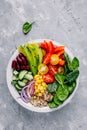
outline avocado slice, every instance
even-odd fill
[[[21,53],[26,57],[26,54],[24,49],[22,45],[18,46],[18,52]]]
[[[43,54],[41,49],[38,44],[34,43],[32,43],[30,44],[34,47],[32,48],[35,48],[37,53],[38,53],[39,58],[39,62],[38,65],[42,63]]]
[[[32,46],[34,45],[30,44],[30,46],[31,46],[36,57],[37,67],[39,63],[39,56],[36,48]]]
[[[25,47],[27,47],[30,51],[33,59],[33,63],[35,64],[33,64],[35,68],[35,72],[37,73],[38,67],[37,62],[36,55],[33,50],[33,46],[32,48],[31,44],[27,43],[26,42]]]
[[[32,70],[33,75],[36,75],[36,67],[35,69],[33,58],[31,53],[29,49],[27,48],[29,47],[24,47],[24,49],[26,53],[26,57],[30,66],[31,72]]]

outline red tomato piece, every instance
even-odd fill
[[[59,65],[64,66],[65,64],[65,60],[60,59],[58,63]]]
[[[40,44],[40,47],[46,50],[47,53],[48,51],[48,44],[44,39],[44,42]]]
[[[46,74],[44,74],[43,77],[44,82],[49,83],[55,82],[54,81],[54,76],[48,73]]]
[[[48,65],[49,71],[50,74],[53,75],[57,73],[58,73],[58,66],[54,65],[50,65],[52,64]]]
[[[54,52],[54,46],[52,42],[53,41],[49,41],[48,45],[49,51],[49,53],[53,54]]]
[[[56,54],[59,56],[63,55],[65,51],[64,50],[64,49],[60,51]]]
[[[58,53],[59,51],[64,50],[64,46],[59,46],[54,49],[54,53]]]
[[[43,63],[46,64],[50,63],[51,54],[49,53],[48,53],[44,56],[43,61]]]

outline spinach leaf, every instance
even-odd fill
[[[73,69],[77,69],[79,66],[79,61],[75,56],[72,61],[72,67]]]
[[[75,70],[66,75],[66,80],[70,83],[74,82],[77,78],[79,75],[79,70]]]
[[[34,22],[31,23],[27,22],[23,24],[23,28],[22,29],[24,34],[28,34],[26,33],[30,32],[31,29]]]
[[[70,58],[69,57],[67,53],[64,53],[64,58],[67,64],[68,69],[71,70],[72,67]]]
[[[56,108],[58,105],[55,104],[54,101],[52,101],[48,103],[48,106],[51,108]]]
[[[65,78],[66,77],[62,74],[60,73],[56,73],[58,74],[55,74],[55,78],[59,84],[63,85]]]
[[[66,75],[69,71],[67,64],[65,64],[64,67],[64,74]]]
[[[61,106],[63,102],[58,99],[57,94],[55,94],[53,99],[56,105],[57,103],[58,107],[60,104]]]
[[[71,94],[74,90],[76,86],[76,82],[73,82],[71,86],[68,87],[69,93]]]
[[[58,84],[56,81],[50,84],[48,84],[47,90],[52,93],[53,92],[55,92],[57,90]]]
[[[72,62],[70,59],[68,55],[68,54],[65,53],[64,56],[65,59],[69,70],[71,71],[78,68],[79,66],[79,62],[78,58],[74,57],[72,60]]]
[[[65,86],[63,87],[60,85],[58,88],[57,93],[56,91],[57,96],[60,101],[63,101],[68,97],[69,93],[67,85],[63,85]]]

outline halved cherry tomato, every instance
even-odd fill
[[[49,71],[50,74],[53,75],[57,73],[58,73],[58,66],[54,65],[50,65],[52,64],[48,65]]]
[[[43,63],[46,64],[50,63],[51,54],[49,53],[48,53],[44,56],[43,61]]]
[[[40,44],[40,47],[44,49],[48,52],[48,44],[44,39],[44,42]]]
[[[54,46],[52,42],[53,41],[49,41],[48,45],[49,53],[53,54],[54,52]]]
[[[50,75],[52,74],[46,73],[48,74],[44,74],[43,77],[44,82],[49,83],[55,82],[54,81],[54,76]]]
[[[61,65],[58,69],[58,73],[60,73],[64,74],[64,67],[61,67]]]
[[[40,74],[46,74],[48,72],[48,68],[47,65],[43,64],[41,64],[38,66],[38,70]]]
[[[64,46],[59,46],[54,49],[54,53],[58,53],[59,51],[64,50]]]
[[[59,61],[59,58],[57,54],[52,54],[51,56],[50,63],[53,65],[57,65]]]

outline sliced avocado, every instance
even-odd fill
[[[32,46],[32,44],[29,44],[29,46],[31,46],[35,56],[36,58],[37,68],[38,66],[39,60],[39,56],[37,51],[35,47]]]
[[[34,65],[34,63],[32,55],[30,51],[27,47],[24,47],[24,49],[26,53],[26,57],[30,66],[31,72],[32,70],[33,75],[36,75],[36,71]]]
[[[36,58],[36,54],[35,54],[32,46],[30,45],[32,44],[26,43],[25,46],[26,47],[30,50],[33,60],[34,64],[33,64],[35,68],[35,72],[37,73],[38,69],[37,59]]]
[[[26,53],[23,46],[19,45],[21,46],[18,46],[18,52],[24,54],[22,55],[26,56]]]
[[[42,62],[43,54],[41,49],[38,44],[34,43],[30,44],[35,48],[38,54],[39,58],[39,64],[43,63]]]

